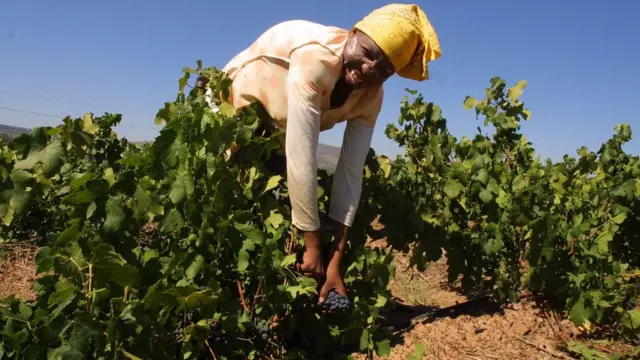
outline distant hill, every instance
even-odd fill
[[[323,169],[334,171],[337,165],[341,149],[338,147],[322,144],[318,144],[317,154],[318,166]],[[7,141],[23,133],[30,133],[31,129],[17,127],[8,125],[0,124],[0,137]],[[129,141],[132,143],[140,145],[148,142],[146,141]]]
[[[320,143],[318,144],[317,155],[318,167],[330,171],[334,171],[337,165],[340,156],[341,148]]]
[[[24,128],[12,126],[8,125],[0,124],[0,136],[3,140],[8,141],[22,134],[23,133],[30,133],[31,129]]]

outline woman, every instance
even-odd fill
[[[438,37],[423,11],[416,5],[391,4],[374,11],[358,23],[351,31],[300,20],[289,21],[278,24],[267,30],[249,47],[233,58],[223,69],[232,80],[230,101],[237,108],[259,101],[270,117],[269,122],[287,135],[282,139],[286,160],[286,173],[292,210],[292,224],[302,231],[306,249],[298,270],[323,282],[318,302],[323,303],[331,289],[346,297],[346,290],[339,269],[340,262],[360,198],[364,162],[370,148],[373,131],[383,100],[383,84],[392,74],[419,81],[428,79],[427,63],[441,56]],[[334,178],[329,216],[334,221],[335,243],[328,266],[324,268],[319,245],[319,233],[320,223],[317,204],[317,175],[316,150],[320,132],[347,120],[342,147]]]

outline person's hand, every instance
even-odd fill
[[[314,231],[312,232],[304,232],[303,237],[306,248],[302,259],[302,263],[297,264],[297,270],[303,273],[303,275],[315,278],[319,282],[324,278],[325,272],[321,251],[319,231]]]
[[[346,288],[343,281],[342,277],[340,273],[339,264],[339,260],[333,260],[337,257],[334,257],[327,268],[326,276],[326,280],[320,290],[318,302],[320,305],[324,303],[330,291],[333,290],[337,293],[343,296],[347,296]]]
[[[349,227],[336,221],[334,223],[334,234],[335,238],[326,272],[326,278],[325,282],[322,286],[319,295],[319,304],[322,304],[326,299],[330,291],[333,290],[337,293],[343,296],[347,296],[346,288],[340,273],[340,263],[346,247],[348,237]]]

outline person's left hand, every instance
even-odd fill
[[[330,291],[333,290],[337,293],[341,295],[346,297],[347,295],[346,287],[345,286],[339,270],[339,262],[331,261],[327,268],[326,275],[326,280],[322,286],[319,295],[319,304],[322,305],[326,299]]]

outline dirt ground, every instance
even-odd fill
[[[398,336],[398,340],[392,343],[391,354],[387,359],[408,359],[415,354],[416,345],[422,345],[424,349],[423,359],[571,359],[576,358],[558,348],[581,332],[566,320],[562,320],[555,314],[539,308],[532,302],[524,302],[506,307],[497,306],[488,301],[482,301],[469,306],[454,314],[443,314],[416,324]],[[466,303],[469,299],[446,282],[447,269],[444,260],[433,264],[423,273],[407,269],[408,261],[405,256],[398,255],[395,260],[397,267],[396,279],[391,283],[391,289],[396,301],[401,305],[392,314],[397,313],[397,323],[407,322],[410,318],[428,309],[442,309],[453,305]],[[12,294],[25,299],[33,299],[32,283],[36,277],[34,259],[36,248],[29,246],[15,246],[0,254],[0,299]],[[602,345],[598,348],[605,354],[614,352],[611,348]],[[352,354],[356,360],[365,359],[364,354]]]
[[[0,299],[13,295],[26,300],[35,300],[35,295],[32,289],[33,282],[36,278],[34,258],[37,250],[37,248],[27,245],[2,245],[5,247],[0,254]]]
[[[573,358],[556,348],[563,343],[558,333],[571,334],[578,332],[566,321],[562,322],[538,308],[530,301],[503,308],[486,299],[468,307],[460,312],[427,319],[414,325],[409,331],[403,334],[402,339],[392,347],[389,359],[406,359],[415,354],[416,345],[422,345],[425,350],[422,359],[569,359]],[[391,284],[392,293],[397,297],[396,301],[415,307],[440,309],[463,303],[471,299],[461,294],[455,287],[448,284],[446,276],[447,270],[444,260],[433,264],[423,273],[406,270],[408,262],[404,256],[396,256],[396,262],[398,266],[395,280]],[[357,359],[365,359],[361,355]]]

